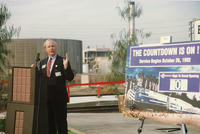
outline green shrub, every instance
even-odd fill
[[[5,120],[4,119],[0,119],[0,132],[4,132],[5,128]]]
[[[68,130],[68,134],[76,134],[76,133],[69,131]]]

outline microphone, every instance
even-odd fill
[[[37,53],[35,61],[35,65],[36,69],[40,69],[40,53]]]
[[[37,53],[36,58],[36,62],[40,61],[40,53]]]

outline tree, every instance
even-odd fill
[[[131,38],[130,37],[127,28],[125,28],[119,33],[118,38],[116,34],[112,34],[111,37],[114,41],[114,50],[109,53],[109,59],[112,60],[111,68],[111,72],[108,76],[107,74],[107,79],[108,81],[117,80],[124,80],[125,78],[126,57],[127,46],[131,44],[131,41],[134,45],[138,44],[138,39],[141,39],[143,43],[143,39],[145,39],[151,36],[151,33],[144,33],[144,31],[140,29],[136,29],[134,34],[133,34]],[[129,1],[127,0],[125,0],[125,6],[122,10],[120,7],[118,7],[119,13],[121,17],[127,24],[128,25],[130,19],[129,12],[130,8],[129,7]],[[139,18],[142,13],[142,8],[137,5],[136,4],[135,9],[132,15],[133,16],[136,18]]]
[[[12,56],[11,52],[7,49],[6,44],[10,42],[12,38],[13,37],[19,33],[20,29],[21,28],[14,28],[14,25],[8,26],[6,24],[8,20],[11,16],[10,12],[9,12],[7,7],[6,6],[6,5],[0,3],[0,80],[5,79],[5,80],[9,78],[5,75],[2,74],[5,74],[5,69],[8,67],[9,63],[8,59],[8,55]],[[7,93],[8,86],[3,84],[4,83],[0,83],[0,108],[5,108],[6,104],[6,98],[2,97],[3,92],[4,93]]]
[[[12,38],[12,37],[17,36],[20,30],[20,28],[14,28],[14,25],[8,26],[6,24],[8,20],[9,18],[10,20],[11,14],[8,10],[8,9],[5,4],[1,4],[0,2],[0,73],[2,73],[6,71],[4,70],[8,65],[9,63],[7,57],[11,52],[7,49],[6,44],[10,42]]]

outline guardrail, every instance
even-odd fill
[[[126,82],[123,80],[121,81],[114,81],[102,82],[90,83],[76,84],[72,84],[66,85],[67,91],[68,89],[68,93],[69,103],[70,101],[70,87],[81,86],[92,86],[96,85],[97,87],[97,97],[100,98],[100,85],[109,85],[118,84],[122,84]]]
[[[100,98],[100,86],[103,85],[110,85],[117,84],[121,84],[125,83],[125,80],[121,80],[123,81],[114,81],[102,82],[90,83],[76,84],[72,84],[66,85],[67,91],[68,89],[68,93],[69,103],[70,101],[70,87],[81,86],[90,86],[94,85],[92,86],[96,85],[97,87],[97,97]],[[8,81],[0,80],[0,83],[5,84],[7,85],[8,83]]]
[[[7,85],[8,83],[8,81],[0,80],[0,83],[5,84]]]

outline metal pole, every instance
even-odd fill
[[[187,134],[187,128],[185,124],[181,124],[181,129],[182,127],[183,134]]]
[[[135,6],[135,2],[133,1],[132,0],[129,4],[129,36],[130,40],[132,40],[135,32],[135,18],[134,14]],[[131,44],[133,44],[133,41],[131,41]]]
[[[146,119],[142,118],[138,120],[142,121],[141,125],[138,129],[137,132],[138,130],[138,134],[141,134],[143,128],[144,120]]]

